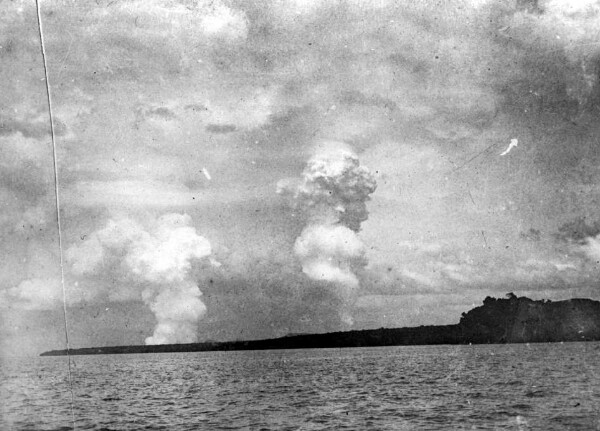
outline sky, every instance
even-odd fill
[[[65,330],[71,347],[265,338],[297,333],[456,323],[461,313],[481,304],[486,296],[502,297],[509,292],[537,299],[561,300],[576,297],[600,299],[600,121],[600,1],[467,0],[403,2],[388,0],[99,0],[92,2],[41,0],[40,5],[48,75],[44,70],[34,1],[0,1],[0,257],[0,352],[26,355],[66,347]],[[55,133],[59,214],[56,203],[55,174],[46,85],[48,79]]]

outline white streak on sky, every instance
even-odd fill
[[[513,148],[518,146],[518,139],[511,139],[511,141],[509,145],[505,151],[500,154],[502,156],[504,156],[508,154],[511,150]]]

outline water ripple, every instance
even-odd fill
[[[72,368],[76,429],[103,430],[163,429],[168,430],[339,430],[374,429],[378,430],[451,429],[536,430],[600,429],[600,364],[597,356],[599,343],[566,343],[561,344],[469,346],[434,346],[247,352],[218,352],[99,356],[78,357]],[[31,430],[71,430],[70,396],[65,358],[44,357],[4,363],[0,375],[0,429]]]

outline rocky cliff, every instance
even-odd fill
[[[600,302],[587,299],[574,299],[554,302],[545,300],[535,301],[525,297],[518,297],[513,294],[508,294],[506,299],[498,299],[487,297],[484,301],[483,306],[477,307],[463,314],[459,324],[464,341],[475,343],[507,343],[600,340]]]

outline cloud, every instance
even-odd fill
[[[215,124],[208,124],[205,128],[207,132],[221,134],[230,133],[236,131],[236,129],[235,125],[231,124],[225,124],[221,125]]]
[[[289,198],[291,206],[303,213],[313,223],[334,224],[338,223],[356,232],[360,229],[360,224],[368,218],[366,203],[369,199],[369,195],[375,191],[376,183],[374,178],[367,168],[361,166],[358,158],[348,146],[339,142],[328,141],[319,144],[315,150],[315,155],[309,159],[299,182],[292,180],[281,180],[278,185],[278,193]]]
[[[551,0],[539,3],[539,7],[511,9],[505,6],[494,6],[504,20],[496,31],[500,41],[505,40],[507,45],[516,50],[511,53],[519,60],[515,63],[521,66],[506,72],[506,76],[512,76],[507,84],[515,85],[511,99],[529,102],[529,109],[538,109],[551,110],[575,118],[597,105],[599,88],[597,67],[600,56],[600,48],[597,31],[600,20],[600,7],[596,1],[590,0],[571,2],[564,0]],[[519,83],[528,71],[530,76]],[[516,93],[526,89],[521,97]]]
[[[122,80],[137,80],[149,78],[148,71],[159,71],[166,76],[187,70],[196,64],[199,51],[204,54],[245,43],[249,29],[248,19],[242,10],[232,7],[220,0],[176,1],[159,0],[106,2],[100,1],[73,8],[69,1],[60,0],[42,5],[50,78],[72,82],[74,78],[80,86],[84,82],[113,83]],[[19,7],[11,7],[3,17],[2,23],[6,36],[0,46],[11,46],[8,56],[38,55],[39,43],[36,37],[22,38],[23,28],[35,30],[35,7],[30,4],[24,4]],[[60,103],[60,92],[56,92],[55,102]]]
[[[245,15],[242,11],[232,9],[226,6],[221,1],[207,1],[203,9],[207,12],[200,18],[200,25],[204,34],[210,37],[219,37],[231,40],[242,39],[246,38],[248,30],[248,24]]]
[[[19,235],[26,232],[27,239],[37,235],[47,227],[47,222],[55,211],[54,192],[54,176],[52,158],[52,150],[48,141],[24,136],[19,132],[13,134],[0,137],[0,151],[2,155],[0,162],[0,195],[5,205],[0,220],[0,235],[12,233]]]
[[[133,206],[146,207],[188,206],[197,204],[201,196],[183,186],[155,181],[121,180],[123,181],[89,181],[76,183],[66,194],[65,201],[74,206],[88,207],[95,206],[122,207],[129,207]]]
[[[200,35],[206,38],[215,38],[230,41],[245,39],[248,31],[248,23],[244,12],[227,6],[220,0],[200,0],[192,2],[180,1],[152,0],[148,1],[140,1],[120,2],[113,7],[96,8],[95,13],[109,20],[120,18],[119,13],[135,18],[135,32],[147,32],[161,30],[166,34],[173,33],[183,36],[188,35],[195,35],[198,42]]]
[[[277,86],[272,86],[264,88],[245,88],[241,86],[235,91],[230,94],[222,91],[216,92],[213,90],[208,91],[201,103],[207,108],[201,116],[205,118],[209,125],[208,127],[228,127],[235,126],[236,128],[251,129],[259,127],[269,122],[270,118],[273,113],[273,107],[276,103],[278,90]]]
[[[297,240],[294,247],[295,252],[302,262],[303,266],[303,272],[313,279],[337,283],[355,290],[359,286],[359,282],[352,270],[353,266],[362,263],[365,251],[363,243],[359,240],[354,231],[344,226],[338,225],[309,225]]]
[[[71,266],[72,274],[76,277],[84,276],[107,281],[107,277],[114,277],[126,284],[128,289],[138,294],[154,313],[157,321],[153,336],[146,339],[146,344],[159,344],[181,342],[194,342],[197,338],[197,323],[207,310],[200,298],[202,294],[198,287],[190,278],[192,263],[208,257],[211,253],[210,242],[197,234],[195,228],[189,225],[192,219],[187,215],[172,213],[161,216],[147,229],[132,219],[109,220],[105,227],[89,235],[82,244],[71,246],[66,253],[66,257]]]
[[[25,310],[50,310],[58,308],[63,302],[63,293],[60,279],[51,278],[47,279],[34,278],[22,281],[19,285],[11,288],[0,291],[0,308],[15,308]]]
[[[359,281],[355,273],[356,269],[365,264],[364,259],[364,245],[357,236],[361,223],[368,218],[366,203],[369,199],[369,195],[375,191],[376,183],[368,169],[360,165],[358,158],[346,144],[330,141],[317,144],[314,156],[308,160],[300,181],[286,180],[278,182],[278,192],[287,198],[292,208],[299,211],[307,221],[307,225],[295,242],[294,249],[296,256],[301,260],[303,272],[311,279],[333,283],[340,296],[348,306],[352,304]],[[351,325],[352,319],[346,310],[342,310],[342,319]]]
[[[74,184],[63,191],[62,201],[71,208],[95,208],[104,207],[112,210],[137,209],[160,210],[166,208],[205,208],[217,205],[237,204],[263,197],[268,189],[259,187],[249,190],[212,187],[210,188],[203,186],[208,180],[200,167],[194,177],[190,182],[193,189],[181,184],[158,181],[125,180],[105,181],[84,181]],[[218,174],[211,170],[211,178],[213,183]]]
[[[131,219],[109,220],[105,228],[91,234],[82,244],[71,247],[67,252],[67,256],[73,263],[73,269],[76,274],[83,274],[113,260],[112,251],[122,256],[125,260],[121,262],[131,275],[138,276],[143,280],[158,283],[180,282],[184,280],[190,268],[190,259],[203,257],[209,255],[211,251],[209,243],[204,238],[197,236],[193,227],[188,226],[191,220],[189,216],[174,213],[162,216],[158,219],[151,233],[147,232],[141,225]]]
[[[46,117],[37,121],[29,121],[7,118],[1,120],[0,127],[0,136],[5,135],[10,135],[16,133],[21,133],[26,139],[31,137],[36,138],[46,137],[50,134],[48,118],[46,115]],[[61,128],[58,128],[57,134],[61,134]]]
[[[17,222],[15,226],[15,230],[24,232],[30,230],[40,230],[46,227],[48,220],[48,209],[42,205],[38,206],[34,206],[26,208],[22,214],[22,218]]]
[[[443,301],[419,298],[462,291],[467,298],[508,285],[560,294],[595,279],[595,227],[564,233],[568,240],[553,241],[547,234],[575,214],[594,214],[600,194],[597,107],[597,4],[588,1],[492,2],[451,0],[443,3],[374,1],[99,1],[73,6],[63,0],[42,5],[53,102],[66,131],[59,139],[59,177],[66,238],[82,247],[67,284],[68,298],[84,298],[97,308],[100,301],[136,301],[160,316],[155,339],[192,338],[195,324],[234,338],[292,330],[335,328],[340,316],[361,318],[353,301],[362,294],[398,296],[385,313],[435,303],[444,314]],[[52,177],[45,112],[44,85],[33,3],[7,4],[8,13],[0,18],[5,104],[3,108],[2,150],[0,198],[10,206],[0,217],[8,228],[1,231],[12,278],[2,286],[12,289],[24,279],[56,277],[43,272],[22,275],[35,256],[24,241],[40,228],[50,229]],[[190,264],[189,270],[168,259],[157,258],[146,244],[162,244],[156,220],[138,220],[183,208],[204,225],[223,267],[205,270],[211,255],[199,259],[177,250]],[[103,223],[108,212],[121,229],[113,243]],[[507,156],[497,157],[512,138],[521,144]],[[274,180],[298,176],[278,183],[283,200],[273,196]],[[183,325],[167,317],[181,309]],[[43,247],[56,247],[47,234]],[[374,304],[369,318],[380,319]],[[157,269],[163,261],[173,272]],[[199,279],[204,296],[197,295]],[[176,290],[160,290],[173,283]]]
[[[555,235],[558,240],[569,242],[571,241],[580,244],[584,244],[590,238],[596,237],[600,232],[600,221],[594,221],[590,223],[585,217],[579,217],[561,225]]]
[[[545,32],[548,38],[548,44],[557,48],[562,48],[577,73],[567,75],[567,93],[578,100],[584,106],[598,89],[598,72],[597,68],[600,57],[600,46],[598,36],[598,27],[600,23],[600,4],[593,0],[586,0],[575,2],[564,0],[550,0],[543,5],[543,11],[536,20],[529,18],[528,23]]]
[[[12,168],[36,168],[40,169],[46,167],[48,161],[52,154],[52,150],[48,142],[24,136],[21,132],[17,132],[9,135],[0,137],[0,146],[4,155],[0,166],[5,170]]]
[[[540,230],[534,228],[530,228],[528,231],[520,233],[520,236],[523,240],[536,242],[541,240],[541,236],[542,234]]]
[[[151,118],[153,117],[167,121],[175,119],[176,117],[175,113],[167,107],[160,106],[158,107],[152,107],[145,110],[140,114]]]
[[[350,0],[342,1],[336,0],[332,1],[324,0],[277,0],[271,3],[280,18],[288,20],[303,18],[314,18],[320,12],[327,12],[332,9],[343,7],[349,8],[356,13],[364,13],[373,10],[377,10],[386,8],[395,3],[390,0]]]
[[[561,225],[554,237],[561,245],[565,243],[567,252],[574,252],[584,257],[591,266],[598,269],[596,265],[600,262],[600,221],[597,220],[590,222],[584,217],[579,217]],[[568,269],[570,267],[558,264],[557,268],[562,269]]]
[[[586,256],[597,263],[600,263],[600,237],[596,236],[597,237],[593,237],[587,238],[585,242],[582,246],[582,248]]]

